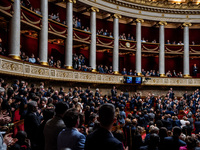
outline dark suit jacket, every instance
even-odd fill
[[[85,146],[85,150],[123,150],[123,146],[121,142],[115,138],[113,137],[112,133],[111,133],[107,130],[103,128],[100,128],[96,130],[87,136]]]
[[[121,74],[123,75],[127,75],[127,72],[126,71],[122,71]]]
[[[198,134],[199,134],[200,130],[200,121],[195,121],[195,130],[196,128],[195,133]]]
[[[33,146],[35,145],[33,144],[37,144],[38,138],[38,131],[40,123],[40,120],[38,116],[36,115],[38,114],[35,114],[31,112],[32,113],[29,113],[25,116],[24,123],[25,130],[29,139],[30,139],[32,147]]]
[[[181,146],[185,146],[187,144],[185,142],[175,137],[165,137],[164,140],[163,150],[179,150],[180,145]]]

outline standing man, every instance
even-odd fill
[[[117,94],[117,90],[115,86],[113,86],[113,90],[112,88],[111,92],[112,97],[115,101]]]
[[[44,128],[44,129],[43,133],[44,131],[45,141],[45,150],[57,150],[57,138],[60,132],[66,127],[63,120],[62,119],[64,114],[69,107],[67,103],[65,102],[58,102],[55,106],[55,116],[51,119],[48,121],[47,122]]]
[[[66,111],[64,115],[63,120],[66,126],[66,128],[62,130],[58,136],[57,143],[58,144],[57,147],[58,147],[57,150],[61,150],[68,149],[68,148],[72,150],[84,150],[85,140],[86,139],[85,135],[84,135],[77,130],[77,128],[79,124],[79,119],[80,121],[78,110],[74,108],[71,108]]]
[[[112,133],[111,133],[113,125],[115,118],[115,106],[109,103],[104,103],[106,104],[101,105],[99,109],[99,116],[98,120],[100,123],[100,128],[96,130],[87,136],[85,146],[85,150],[123,150],[123,146],[121,142],[115,138],[114,138]]]
[[[197,64],[194,64],[193,69],[193,76],[197,76],[197,73],[198,69],[196,65]]]

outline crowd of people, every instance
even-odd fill
[[[148,71],[145,71],[143,68],[141,72],[141,73],[143,76],[150,77],[160,77],[160,75],[159,71],[152,70]],[[168,70],[165,75],[167,77],[183,77],[183,76],[182,72],[176,72],[176,70],[173,70],[172,72],[169,70]],[[126,70],[126,68],[123,68],[122,72],[120,73],[123,75],[129,75],[138,76],[137,72],[136,71],[135,69],[134,73],[131,68],[128,73]],[[195,77],[197,76],[198,68],[196,64],[194,64],[193,69],[193,71],[192,76]]]
[[[38,87],[33,83],[28,83],[24,81],[15,80],[10,86],[2,79],[0,79],[0,116],[1,130],[11,122],[12,122],[18,113],[14,113],[19,110],[20,119],[24,119],[24,127],[25,131],[18,131],[17,135],[12,135],[12,133],[0,132],[0,149],[4,150],[8,147],[12,150],[60,150],[68,148],[72,150],[101,150],[103,149],[108,150],[112,149],[119,150],[183,150],[198,150],[200,137],[200,92],[198,88],[192,93],[185,92],[182,97],[177,98],[172,88],[165,94],[156,96],[151,93],[145,96],[141,96],[140,93],[130,94],[128,90],[120,93],[114,85],[109,95],[103,95],[100,89],[92,90],[89,85],[86,89],[79,87],[65,89],[62,87],[58,91],[52,86],[46,87],[42,81]]]
[[[30,62],[31,63],[36,64],[40,64],[40,58],[39,57],[35,57],[34,53],[33,55],[32,53],[30,57],[25,54],[27,53],[23,52],[20,52],[20,56],[22,61]],[[52,67],[61,68],[63,68],[63,66],[61,62],[61,60],[59,60],[55,61],[53,56],[50,56],[50,58],[48,58],[48,65]]]
[[[86,31],[86,32],[90,32],[90,28],[88,27],[83,26],[81,22],[81,19],[76,16],[73,16],[73,27],[79,29]],[[40,15],[42,15],[40,8],[33,8],[29,0],[21,0],[21,5],[28,8],[33,11]],[[60,22],[65,25],[66,25],[66,20],[61,21],[60,19],[60,15],[57,11],[57,13],[52,13],[49,15],[49,19],[51,19],[55,21]],[[106,29],[100,28],[102,29],[97,30],[97,35],[102,35],[106,36],[111,37],[113,38],[113,34]],[[119,35],[119,39],[126,40],[128,40],[135,41],[135,40],[134,36],[129,33],[128,32],[127,37],[125,33],[123,33]],[[166,44],[181,45],[185,45],[184,44],[182,41],[176,42],[177,41],[170,42],[170,40],[168,40],[167,39]],[[141,42],[147,43],[145,42],[157,43],[156,39],[152,40],[154,41],[150,41],[147,39],[143,38],[142,37]],[[195,45],[195,42],[193,41],[192,40],[191,45]]]
[[[94,69],[87,65],[86,59],[83,54],[76,55],[78,54],[74,53],[73,58],[73,68],[76,70],[91,72]],[[31,57],[27,56],[25,52],[21,51],[20,54],[21,60],[32,63],[36,64],[40,64],[40,60],[38,56],[37,59],[34,54],[31,54]],[[102,64],[97,66],[97,72],[102,73],[109,74],[113,74],[113,70],[112,66],[102,65]],[[63,62],[60,60],[55,61],[53,56],[50,56],[50,58],[48,58],[48,62],[49,66],[59,68],[64,68]],[[154,76],[155,77],[160,77],[160,75],[159,71],[152,70],[148,71],[145,71],[143,68],[142,70],[142,75],[148,77]],[[183,76],[182,72],[177,72],[174,70],[171,72],[169,69],[166,73],[166,77],[183,77]],[[123,69],[121,72],[122,75],[129,75],[138,76],[138,75],[135,69],[133,73],[133,71],[131,68],[128,72],[125,67]],[[7,56],[7,52],[2,43],[2,39],[0,37],[0,55]],[[197,76],[198,70],[198,68],[196,64],[194,64],[192,74],[194,77]]]

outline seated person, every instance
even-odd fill
[[[171,44],[170,41],[171,40],[167,40],[166,44]]]
[[[100,65],[99,69],[98,67],[99,73],[104,73],[103,66],[104,65]]]
[[[146,42],[144,38],[142,38],[141,42]]]
[[[36,63],[36,58],[35,60],[34,55],[33,53],[29,59],[29,62],[34,63]]]
[[[179,41],[178,45],[183,45],[185,44],[181,42],[183,41]]]
[[[133,75],[132,69],[130,69],[130,72],[129,70],[128,75]]]
[[[126,68],[123,68],[123,71],[120,73],[123,75],[127,75]]]

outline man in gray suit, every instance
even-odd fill
[[[44,130],[45,142],[45,150],[57,150],[57,139],[58,135],[62,129],[64,129],[66,127],[62,119],[63,116],[66,111],[69,107],[67,103],[63,102],[58,102],[56,105],[55,111],[56,115],[46,123]]]

